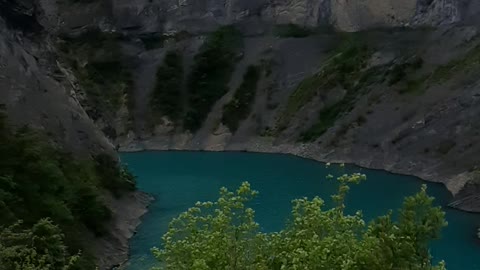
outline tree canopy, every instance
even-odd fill
[[[23,269],[27,270],[60,269],[70,264],[65,258],[78,253],[73,269],[87,270],[96,268],[90,240],[108,233],[108,223],[111,219],[111,212],[103,200],[103,194],[109,192],[118,197],[127,192],[135,189],[135,178],[124,168],[120,167],[117,161],[111,156],[104,154],[97,155],[93,158],[77,158],[52,142],[45,136],[26,127],[17,129],[12,128],[6,123],[4,115],[0,111],[0,270],[6,269],[10,270]],[[49,234],[46,246],[38,246],[38,232]],[[59,259],[66,263],[61,265]]]
[[[0,270],[68,270],[72,268],[79,256],[68,256],[67,247],[64,243],[64,237],[59,227],[53,224],[51,220],[47,218],[39,220],[31,229],[21,229],[22,222],[18,222],[11,226],[0,231]]]
[[[312,199],[302,198],[293,201],[291,217],[285,228],[279,232],[267,233],[259,231],[260,225],[254,221],[255,211],[248,206],[257,194],[246,181],[234,193],[222,187],[219,199],[214,202],[199,202],[171,222],[168,231],[163,237],[163,249],[154,248],[153,252],[160,265],[155,269],[190,269],[194,270],[213,269],[259,270],[265,269],[358,270],[394,270],[398,269],[427,270],[445,270],[444,262],[434,265],[429,250],[429,242],[440,237],[441,229],[446,225],[445,214],[440,207],[433,206],[433,198],[427,195],[425,186],[415,195],[405,198],[403,206],[398,212],[398,217],[394,219],[392,211],[367,223],[359,211],[352,215],[347,214],[345,210],[345,198],[349,190],[349,185],[365,179],[365,175],[355,174],[338,177],[339,185],[338,193],[331,197],[335,203],[333,208],[326,209],[324,200],[318,197]]]

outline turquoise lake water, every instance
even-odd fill
[[[161,236],[166,232],[169,221],[198,201],[215,200],[218,196],[218,189],[223,186],[233,190],[244,181],[249,181],[253,188],[261,192],[254,202],[257,220],[266,232],[280,230],[289,216],[291,208],[291,200],[301,197],[313,197],[318,195],[327,200],[336,190],[336,182],[324,179],[327,174],[339,175],[346,173],[360,172],[366,174],[368,179],[360,185],[352,187],[347,202],[350,211],[362,210],[366,220],[385,213],[390,209],[398,209],[401,205],[404,197],[418,192],[423,182],[417,178],[392,174],[381,171],[364,169],[353,166],[331,166],[327,169],[323,163],[287,155],[242,153],[238,152],[210,153],[206,152],[142,152],[121,154],[122,161],[138,176],[138,188],[151,194],[156,198],[131,242],[131,256],[129,270],[147,270],[156,262],[149,251],[152,246],[161,247]],[[476,227],[480,225],[480,215],[467,213],[445,208],[449,225],[443,232],[442,238],[432,244],[432,253],[435,259],[442,259],[446,261],[448,270],[480,270],[480,242],[476,237]],[[428,193],[436,197],[437,205],[445,206],[452,197],[441,184],[428,183]]]

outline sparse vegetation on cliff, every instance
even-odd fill
[[[86,93],[88,101],[87,112],[92,119],[96,120],[102,117],[112,119],[123,104],[127,105],[131,112],[134,104],[133,87],[133,79],[130,71],[122,62],[122,55],[119,41],[122,37],[118,34],[112,33],[105,33],[98,30],[90,30],[77,37],[64,37],[60,43],[60,48],[63,56],[74,72],[82,88]]]
[[[228,92],[228,85],[235,67],[235,64],[238,60],[240,56],[240,50],[243,45],[243,40],[240,32],[232,26],[224,26],[209,35],[199,53],[195,57],[195,62],[188,80],[188,90],[189,98],[188,111],[185,118],[184,125],[185,129],[192,131],[198,130],[203,123],[215,102]]]
[[[199,202],[171,222],[169,229],[163,237],[163,249],[154,249],[154,254],[160,262],[160,269],[331,269],[367,269],[374,270],[397,269],[445,270],[444,262],[434,265],[429,250],[429,243],[439,237],[442,229],[446,225],[445,214],[440,207],[434,207],[432,203],[434,199],[427,195],[425,185],[418,194],[405,198],[403,206],[399,211],[399,218],[395,220],[391,212],[377,218],[368,224],[363,218],[360,211],[352,215],[347,214],[345,210],[345,201],[350,184],[359,182],[366,177],[358,174],[340,176],[338,193],[332,196],[334,207],[326,210],[325,201],[318,197],[311,199],[303,198],[292,201],[292,213],[287,227],[280,232],[272,233],[261,233],[259,224],[255,222],[255,211],[248,207],[258,193],[250,188],[249,183],[244,183],[233,193],[224,188],[220,189],[220,198],[215,202]]]
[[[306,79],[301,83],[290,97],[285,108],[280,117],[278,123],[279,129],[288,124],[290,118],[315,97],[323,91],[327,91],[337,86],[341,86],[348,90],[353,88],[353,84],[358,80],[361,74],[361,70],[365,68],[366,60],[370,53],[366,46],[350,41],[339,48],[331,59],[321,68],[320,72]]]
[[[182,116],[183,110],[181,94],[181,91],[183,79],[183,61],[181,53],[177,51],[169,51],[166,55],[162,65],[157,69],[155,87],[152,93],[150,104],[153,112],[154,122],[161,116],[166,116],[171,120],[175,122]]]
[[[387,74],[386,74],[389,78],[388,82],[389,86],[391,86],[395,84],[400,82],[406,78],[409,73],[412,73],[419,69],[423,66],[423,59],[420,57],[416,56],[412,58],[402,62],[398,64],[393,65],[393,66],[394,67],[387,71]]]
[[[480,45],[477,45],[469,50],[464,56],[458,59],[454,59],[447,64],[440,66],[435,70],[429,79],[429,82],[439,84],[450,80],[453,76],[461,74],[463,72],[467,72],[467,73],[471,71],[473,67],[478,67],[480,64]]]
[[[339,101],[334,104],[328,105],[320,112],[318,120],[315,124],[301,135],[301,141],[311,141],[319,137],[329,128],[333,125],[341,113],[352,109],[354,100],[360,93],[363,87],[369,84],[377,72],[374,68],[366,69],[366,61],[371,53],[369,49],[360,42],[353,40],[347,40],[334,54],[330,60],[321,68],[320,72],[306,79],[301,83],[290,97],[284,110],[281,114],[277,122],[277,129],[282,130],[287,126],[291,118],[309,102],[318,95],[339,86],[347,90],[346,95]]]
[[[455,76],[468,76],[474,68],[476,66],[480,65],[480,44],[468,50],[464,56],[451,60],[448,64],[437,66],[430,74],[425,74],[416,78],[407,78],[405,71],[405,67],[411,71],[414,71],[420,68],[423,61],[419,62],[421,58],[412,62],[409,64],[396,66],[392,75],[398,74],[392,77],[392,84],[399,82],[404,79],[404,84],[399,91],[400,94],[423,94],[425,90],[433,85],[438,85],[449,81]],[[397,71],[401,69],[403,71]]]
[[[222,122],[229,128],[232,133],[237,130],[241,121],[248,117],[254,102],[257,88],[257,85],[261,75],[261,68],[257,66],[249,66],[243,78],[243,81],[239,88],[237,89],[233,98],[229,103],[224,106],[223,113]]]

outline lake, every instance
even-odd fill
[[[161,237],[166,231],[170,220],[199,201],[217,200],[220,187],[224,186],[230,189],[235,189],[244,181],[250,182],[252,188],[260,192],[254,203],[257,221],[264,232],[277,231],[283,227],[290,213],[292,200],[301,197],[313,197],[318,195],[327,201],[336,191],[337,184],[333,181],[324,179],[329,174],[336,176],[346,173],[360,172],[367,175],[367,181],[351,188],[347,201],[348,211],[362,210],[366,220],[386,213],[390,209],[398,209],[402,204],[404,197],[418,192],[424,182],[417,178],[393,174],[382,171],[365,169],[348,165],[343,168],[336,165],[327,167],[322,163],[289,155],[234,152],[145,152],[120,154],[123,161],[138,178],[138,188],[153,195],[156,199],[152,204],[137,233],[131,240],[131,255],[128,270],[146,270],[156,263],[149,250],[154,246],[161,247]],[[467,213],[444,207],[447,214],[448,227],[444,229],[441,239],[432,244],[431,251],[436,261],[445,259],[448,270],[480,270],[480,240],[476,239],[476,229],[480,224],[480,215]],[[452,197],[442,184],[428,183],[428,193],[436,198],[436,204],[446,206]]]

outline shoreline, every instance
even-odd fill
[[[98,239],[95,244],[94,251],[96,249],[98,269],[122,269],[122,266],[128,261],[130,249],[129,241],[135,235],[137,227],[142,223],[142,219],[148,211],[149,206],[154,199],[152,196],[145,192],[137,189],[137,190],[125,195],[120,199],[115,199],[111,196],[107,196],[107,203],[113,214],[113,219],[110,225],[111,229],[109,234],[104,237]]]
[[[470,179],[468,172],[452,174],[439,173],[437,169],[441,161],[431,160],[423,163],[419,162],[416,163],[412,161],[394,154],[390,156],[385,153],[378,153],[372,152],[371,154],[357,153],[353,156],[351,149],[344,149],[340,148],[327,151],[314,144],[282,144],[276,145],[268,138],[251,138],[248,142],[233,144],[227,144],[223,142],[217,143],[210,142],[203,145],[194,143],[188,139],[183,141],[183,143],[172,143],[171,139],[163,137],[156,137],[151,139],[125,142],[116,150],[120,153],[152,151],[189,151],[212,152],[244,152],[251,153],[284,154],[324,163],[341,164],[351,164],[365,169],[380,170],[391,173],[396,174],[416,177],[423,181],[443,184],[452,196],[452,201],[455,201],[457,196]],[[476,213],[480,213],[480,206],[459,204],[452,208],[468,212]],[[381,158],[377,158],[380,154]]]
[[[124,151],[118,151],[119,154],[126,153],[132,153],[155,152],[196,152],[203,153],[201,152],[210,153],[223,153],[221,152],[230,153],[243,153],[254,154],[277,155],[284,155],[306,160],[327,164],[328,163],[334,165],[342,165],[340,164],[355,166],[364,169],[376,171],[381,171],[390,174],[412,177],[416,178],[420,181],[429,183],[442,185],[446,189],[448,190],[451,195],[453,195],[451,190],[443,183],[438,181],[432,181],[423,179],[415,175],[396,172],[383,169],[379,168],[370,168],[360,165],[353,163],[339,162],[335,162],[319,160],[290,153],[272,152],[260,152],[240,150],[200,150],[178,149],[138,149],[140,150]],[[480,213],[478,212],[472,212],[475,213]]]
[[[365,166],[365,164],[361,162],[353,162],[355,161],[346,162],[339,159],[335,159],[329,160],[318,157],[317,158],[294,151],[275,151],[273,148],[266,151],[262,151],[249,149],[237,149],[233,148],[215,149],[202,149],[186,147],[185,148],[155,147],[140,147],[138,143],[134,144],[130,144],[125,148],[121,148],[116,151],[120,154],[125,153],[157,152],[223,152],[261,154],[275,154],[288,155],[293,157],[322,163],[341,164],[351,165],[366,169],[382,171],[393,174],[415,177],[420,181],[433,183],[436,184],[440,184],[446,188],[452,196],[452,200],[454,200],[455,193],[451,190],[447,184],[441,181],[436,181],[421,177],[422,173],[415,174],[402,172],[402,170],[397,170],[394,168],[383,168],[376,166]],[[148,205],[152,202],[153,198],[145,191],[139,190],[142,194],[146,194],[151,198],[146,206],[146,211],[137,219],[138,223],[135,228],[141,224],[143,216],[148,213]],[[455,209],[457,210],[474,214],[479,214],[480,211],[473,211],[468,209],[464,209],[460,207],[453,207],[449,205],[445,205],[442,207]],[[128,261],[129,252],[129,245],[127,251],[127,258],[118,266],[121,270],[122,265]],[[127,244],[129,241],[134,234],[133,234],[127,238]],[[301,149],[298,146],[294,149]]]

